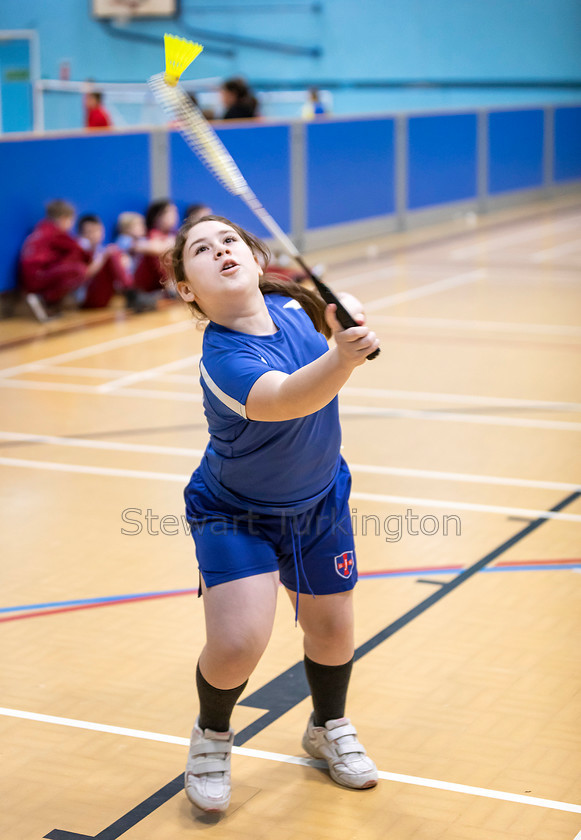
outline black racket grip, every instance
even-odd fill
[[[328,304],[334,304],[336,307],[336,316],[343,329],[347,329],[355,326],[359,326],[337,297],[326,284],[317,277],[303,261],[302,258],[295,258],[299,264],[310,277],[315,284],[323,300]],[[373,360],[380,354],[380,348],[376,348],[372,353],[367,356],[367,360]]]

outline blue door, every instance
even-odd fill
[[[32,94],[30,63],[30,43],[28,39],[0,39],[0,131],[5,132],[31,131],[33,127]]]

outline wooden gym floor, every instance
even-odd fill
[[[0,833],[2,840],[75,839],[176,840],[197,835],[219,839],[432,840],[573,840],[581,834],[579,611],[581,588],[581,364],[581,195],[570,196],[321,252],[331,285],[357,293],[384,342],[381,358],[358,369],[342,394],[343,450],[354,474],[352,502],[361,579],[356,589],[357,655],[348,711],[382,774],[378,788],[362,793],[339,788],[301,752],[300,740],[310,708],[301,673],[301,639],[286,598],[281,597],[272,641],[234,715],[238,747],[233,758],[233,800],[224,818],[202,815],[189,805],[180,787],[187,741],[196,709],[193,674],[204,633],[193,546],[182,525],[182,488],[207,441],[196,371],[202,336],[179,305],[136,318],[114,311],[86,318],[72,314],[43,328],[22,317],[0,323],[2,582],[0,610],[2,767]]]

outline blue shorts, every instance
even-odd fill
[[[357,567],[349,505],[351,478],[347,465],[342,461],[337,480],[328,494],[306,511],[295,515],[254,513],[234,509],[214,496],[195,472],[187,489],[187,516],[195,543],[199,569],[207,587],[253,575],[279,571],[282,584],[291,591],[320,595],[352,590],[357,580]]]

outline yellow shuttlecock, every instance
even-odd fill
[[[166,66],[165,75],[165,79],[168,84],[175,86],[184,71],[203,50],[203,46],[183,38],[165,33],[164,37]]]

